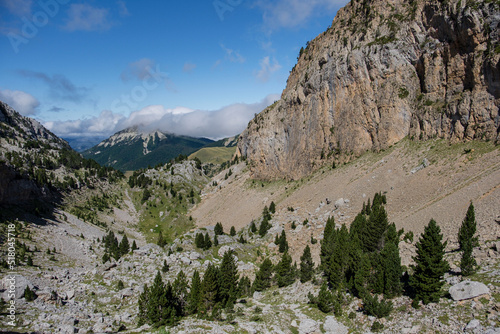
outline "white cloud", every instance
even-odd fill
[[[101,31],[108,30],[112,25],[108,18],[109,13],[108,9],[92,7],[91,5],[87,4],[71,4],[68,10],[68,17],[66,21],[65,29],[69,31]]]
[[[225,51],[225,58],[231,62],[244,63],[246,59],[237,51],[234,50],[226,47],[222,44],[220,44],[221,48]]]
[[[33,2],[32,0],[0,0],[0,4],[8,9],[12,14],[20,17],[25,16],[30,16],[31,14],[31,9]]]
[[[125,1],[117,1],[117,3],[119,11],[119,15],[123,17],[127,16],[131,15],[130,14],[126,5],[124,2]]]
[[[195,69],[197,65],[193,63],[187,62],[186,62],[183,67],[183,72],[190,73]]]
[[[144,131],[159,130],[176,134],[197,137],[204,137],[216,139],[232,136],[237,134],[244,130],[250,120],[258,113],[278,99],[279,95],[272,95],[268,96],[261,101],[253,104],[237,103],[213,111],[195,110],[183,107],[168,109],[160,105],[149,106],[132,113],[127,117],[108,111],[103,111],[99,116],[88,119],[80,120],[45,122],[44,125],[50,130],[60,136],[64,137],[87,136],[109,136],[128,127],[137,126]]]
[[[132,79],[143,80],[151,76],[151,72],[155,69],[156,65],[155,61],[151,59],[147,58],[143,58],[139,60],[134,62],[133,62],[128,65],[127,69],[122,72],[121,77],[122,81],[126,82],[132,80]]]
[[[349,2],[348,0],[311,0],[307,1],[299,0],[289,0],[269,1],[259,0],[256,4],[263,12],[263,20],[266,27],[272,30],[282,28],[293,28],[305,24],[317,13],[331,13],[333,14],[338,7],[343,6]]]
[[[0,99],[11,106],[15,110],[21,114],[25,116],[31,116],[36,114],[37,112],[36,108],[40,105],[39,101],[34,97],[26,92],[20,91],[14,91],[6,89],[7,90],[0,90]]]
[[[271,60],[269,56],[267,56],[262,59],[261,59],[259,63],[260,65],[260,70],[254,75],[262,82],[267,82],[272,74],[277,71],[281,68],[281,66],[277,61],[277,60],[273,58],[271,62]]]

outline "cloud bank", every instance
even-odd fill
[[[273,30],[281,28],[293,28],[305,24],[317,13],[334,13],[338,7],[343,6],[349,2],[348,0],[312,0],[308,1],[298,0],[289,0],[267,1],[260,0],[255,3],[263,12],[263,22],[267,28]]]
[[[0,100],[5,102],[22,115],[27,116],[34,116],[37,112],[36,108],[40,105],[39,101],[31,95],[27,93],[22,91],[12,90],[4,89],[6,90],[0,90]]]
[[[102,111],[99,116],[81,120],[57,121],[45,122],[44,126],[61,137],[101,136],[108,137],[119,131],[132,126],[138,126],[141,131],[147,132],[156,130],[195,137],[204,137],[214,139],[218,139],[233,136],[242,132],[246,127],[248,123],[255,115],[280,98],[276,93],[268,96],[259,102],[251,104],[239,103],[226,106],[217,110],[195,110],[183,107],[168,109],[160,105],[149,106],[137,111],[133,112],[127,117],[108,110]]]

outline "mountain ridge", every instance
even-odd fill
[[[398,0],[389,2],[378,1],[352,1],[338,12],[330,28],[310,42],[301,52],[279,101],[256,116],[241,135],[238,150],[251,161],[253,176],[264,179],[298,179],[327,163],[343,163],[369,150],[380,151],[407,137],[415,139],[444,138],[454,142],[474,139],[499,141],[498,111],[500,104],[500,85],[499,4],[494,2],[454,1],[443,2]]]

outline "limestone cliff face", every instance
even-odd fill
[[[261,178],[300,178],[326,162],[345,161],[366,151],[384,149],[407,136],[416,140],[439,137],[455,141],[478,139],[499,141],[500,71],[500,7],[499,2],[463,0],[433,1],[399,0],[353,0],[338,12],[330,28],[310,42],[301,55],[289,78],[280,100],[256,116],[241,135],[238,148],[240,153],[249,159],[255,176]]]

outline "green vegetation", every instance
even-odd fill
[[[417,254],[414,258],[416,264],[414,267],[414,273],[410,278],[410,285],[414,290],[414,301],[422,300],[425,305],[431,302],[438,302],[442,293],[441,289],[444,284],[442,280],[444,273],[449,270],[449,264],[443,258],[445,249],[447,242],[442,242],[443,237],[440,228],[432,218],[416,245],[417,250]]]
[[[477,264],[472,254],[474,247],[478,245],[478,236],[474,237],[476,230],[475,212],[473,204],[471,202],[465,217],[459,230],[458,237],[459,244],[462,254],[460,263],[460,267],[462,275],[468,276],[475,273],[476,268]]]
[[[205,147],[189,155],[189,159],[193,159],[198,158],[202,163],[207,164],[221,164],[225,162],[230,161],[233,157],[236,151],[236,147]]]

